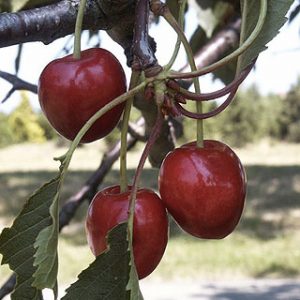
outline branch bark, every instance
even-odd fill
[[[12,86],[11,90],[10,90],[2,101],[3,104],[13,93],[14,92],[18,90],[26,90],[36,94],[37,92],[37,86],[21,79],[17,76],[6,72],[0,71],[0,78],[1,78],[9,82]]]
[[[139,70],[141,69],[144,70],[156,64],[157,64],[157,60],[149,42],[148,26],[149,18],[149,0],[137,0],[136,11],[135,18],[136,18],[134,30],[134,35],[132,49],[133,49],[134,61],[136,65],[137,63],[136,69]]]
[[[79,4],[79,0],[62,0],[60,2],[46,6],[22,11],[15,13],[2,13],[0,16],[0,47],[6,47],[12,45],[28,42],[39,41],[48,44],[57,39],[73,33]],[[129,18],[133,19],[134,14],[132,12],[135,4],[134,0],[129,1],[121,0],[110,1],[108,0],[88,0],[85,14],[83,22],[83,29],[100,30],[108,30],[112,31],[118,28],[128,28]],[[124,42],[120,36],[115,40],[123,46]],[[133,21],[131,21],[131,26],[133,26]]]

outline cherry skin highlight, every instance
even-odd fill
[[[239,159],[230,147],[218,141],[210,140],[204,140],[204,148],[198,148],[195,142],[186,144],[170,152],[164,160],[160,169],[159,178],[159,190],[161,198],[168,210],[180,227],[188,233],[196,237],[208,239],[220,239],[225,237],[233,231],[239,222],[243,210],[246,193],[246,177],[244,169]]]
[[[152,273],[159,263],[164,253],[168,240],[168,219],[166,210],[159,196],[151,190],[147,189],[139,189],[137,193],[133,230],[133,253],[139,279],[141,279]],[[94,255],[98,255],[107,249],[107,242],[106,238],[109,230],[128,219],[128,214],[130,193],[130,189],[126,192],[120,193],[120,186],[112,186],[101,191],[96,194],[89,207],[86,222],[86,228],[88,243]]]
[[[39,100],[42,110],[50,123],[56,130],[56,131],[69,140],[73,140],[79,131],[91,116],[115,98],[126,92],[126,77],[121,65],[117,59],[108,50],[97,48],[93,48],[81,52],[81,59],[76,59],[71,55],[50,62],[41,73],[38,86],[38,94]],[[83,137],[81,142],[86,143],[94,141],[103,137],[110,133],[117,124],[124,108],[123,103],[115,107],[99,118]]]

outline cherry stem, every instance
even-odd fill
[[[76,59],[80,59],[81,53],[81,37],[82,25],[84,14],[86,4],[86,0],[80,0],[80,2],[76,20],[75,29],[74,47],[73,56]]]
[[[121,193],[126,192],[128,188],[127,167],[127,137],[130,115],[131,109],[134,97],[135,96],[131,96],[127,101],[126,103],[122,121],[121,138],[120,160],[120,191]],[[129,88],[130,90],[137,86],[137,85],[139,78],[140,73],[138,72],[132,71]]]
[[[252,69],[256,61],[256,59],[246,68],[229,84],[223,88],[214,92],[208,93],[203,93],[197,94],[189,91],[181,87],[177,82],[173,80],[169,80],[166,85],[173,90],[174,90],[179,93],[186,98],[190,100],[201,101],[205,101],[214,100],[218,98],[222,97],[228,94],[242,83],[248,75]]]
[[[203,68],[200,70],[184,73],[177,72],[173,71],[173,72],[169,74],[168,78],[179,79],[185,79],[197,77],[204,75],[213,71],[225,65],[232,60],[236,58],[242,54],[250,47],[257,37],[261,31],[263,27],[267,14],[267,0],[260,0],[260,12],[257,24],[252,32],[243,44],[236,50],[227,56],[213,64]]]
[[[59,176],[59,180],[58,193],[60,193],[61,187],[64,181],[70,162],[74,152],[81,140],[84,135],[97,120],[103,115],[111,109],[117,105],[125,101],[129,98],[132,97],[138,92],[146,86],[147,81],[141,82],[141,84],[116,98],[112,101],[107,104],[93,115],[85,124],[80,130],[71,144],[69,149],[66,154],[56,159],[56,160],[60,160],[61,164],[59,168],[60,173]],[[54,229],[56,233],[56,238],[59,231],[59,224],[58,220],[59,216],[59,202],[58,196],[56,196],[50,208],[50,214],[54,225]],[[152,82],[150,79],[148,81]]]
[[[165,19],[172,27],[176,32],[181,40],[184,46],[187,56],[190,67],[192,72],[197,70],[197,69],[194,58],[193,52],[187,39],[183,31],[173,16],[168,8],[163,10],[163,16]],[[197,119],[197,146],[199,147],[203,147],[203,123],[202,119]],[[200,88],[199,77],[194,77],[193,80],[196,94],[200,94]],[[202,114],[202,104],[201,102],[197,102],[196,106],[197,112],[198,114]]]
[[[165,65],[164,69],[166,70],[170,70],[172,67],[178,55],[181,43],[181,40],[179,36],[178,35],[177,39],[172,56],[171,57],[169,62]],[[187,1],[188,0],[180,0],[178,1],[180,6],[179,11],[179,18],[178,22],[181,29],[183,30],[184,26],[184,14]]]
[[[73,154],[78,145],[85,134],[96,121],[103,115],[117,105],[121,104],[122,103],[132,97],[137,93],[143,89],[144,89],[147,84],[147,83],[152,82],[153,79],[149,79],[145,81],[144,81],[134,88],[116,98],[112,101],[107,104],[93,115],[85,124],[80,130],[71,144],[69,149],[66,154],[60,157],[56,158],[55,159],[55,160],[59,160],[62,162],[62,166],[60,168],[62,173],[66,172],[67,170]]]
[[[130,237],[132,237],[133,231],[133,226],[134,214],[136,197],[138,189],[139,182],[144,165],[147,158],[149,154],[150,150],[158,137],[160,133],[163,122],[163,116],[159,108],[158,109],[157,118],[149,136],[149,138],[145,146],[138,165],[135,174],[133,181],[132,188],[130,196],[129,209],[129,215],[128,224]]]
[[[227,98],[220,106],[213,110],[209,112],[205,113],[195,113],[188,111],[184,108],[178,103],[176,101],[175,106],[179,111],[180,113],[190,118],[200,120],[206,119],[214,116],[218,114],[224,110],[232,101],[237,91],[238,87],[235,87],[230,93]]]

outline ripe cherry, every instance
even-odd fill
[[[133,253],[139,279],[146,277],[157,267],[164,253],[168,239],[168,220],[166,210],[161,200],[157,194],[148,189],[139,189],[137,193],[133,230]],[[120,186],[112,186],[101,191],[96,194],[89,207],[86,222],[87,239],[93,254],[97,256],[107,248],[107,243],[106,238],[109,231],[118,224],[128,219],[130,191],[120,193]]]
[[[161,167],[159,177],[159,189],[162,200],[170,213],[181,228],[190,234],[199,238],[214,239],[219,239],[223,238],[232,232],[237,225],[240,219],[243,210],[246,192],[246,176],[242,165],[236,154],[226,145],[218,141],[210,140],[204,140],[204,148],[198,148],[195,142],[183,145],[181,148],[177,148],[166,156]]]
[[[79,131],[91,116],[112,100],[126,91],[126,80],[124,72],[120,63],[111,53],[106,50],[98,48],[93,48],[81,52],[81,59],[76,59],[71,55],[55,60],[49,63],[42,72],[39,79],[38,92],[39,99],[42,110],[51,124],[61,135],[70,140],[73,140]],[[120,104],[112,109],[96,121],[96,122],[84,136],[80,142],[91,142],[101,138],[108,134],[117,124],[124,108],[124,104]]]

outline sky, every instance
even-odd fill
[[[281,30],[280,34],[268,44],[268,49],[260,54],[255,70],[254,69],[243,84],[243,88],[255,83],[262,94],[274,93],[285,94],[295,82],[300,75],[300,15],[290,24],[286,24]],[[45,66],[52,60],[59,57],[60,50],[63,48],[68,38],[62,38],[48,45],[37,42],[24,44],[20,68],[18,76],[22,79],[30,82],[36,84],[40,74]],[[156,55],[161,65],[167,63],[176,40],[176,35],[166,22],[157,26],[151,26],[150,33],[156,40],[158,47]],[[12,46],[0,49],[0,70],[13,73],[14,71],[14,63],[17,50],[17,46]],[[107,37],[105,31],[101,35],[101,47],[105,48],[112,52],[120,61],[124,67],[128,78],[131,71],[126,67],[125,58],[122,48]],[[203,93],[220,88],[223,85],[218,81],[212,81],[211,76],[204,76],[200,81]],[[0,111],[5,112],[9,112],[18,105],[20,94],[17,92],[3,104],[0,104]],[[187,18],[187,35],[190,35],[196,25],[196,16],[193,11],[189,11]],[[11,86],[5,81],[0,78],[0,100],[4,98]],[[181,51],[177,61],[174,66],[174,69],[179,68],[185,63],[185,53]],[[38,99],[36,95],[29,93],[30,99],[34,108],[39,109]],[[84,42],[86,36],[82,35],[83,49],[89,47]]]

